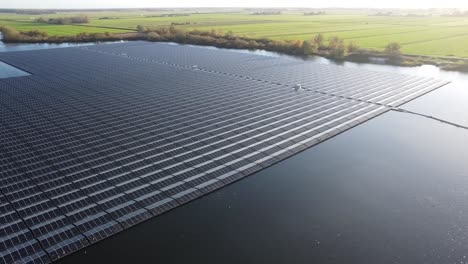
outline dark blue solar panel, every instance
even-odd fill
[[[0,54],[0,60],[29,72],[31,76],[0,79],[0,246],[0,263],[22,262],[48,263],[139,223],[229,184],[327,139],[386,111],[441,86],[444,82],[422,78],[371,72],[328,65],[321,65],[279,58],[192,47],[141,42]],[[299,82],[306,90],[293,91]]]

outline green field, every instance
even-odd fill
[[[163,17],[154,17],[166,13],[135,11],[125,12],[98,12],[80,13],[88,16],[91,20],[89,24],[83,25],[58,25],[40,24],[33,21],[41,15],[31,15],[0,14],[0,25],[6,25],[21,30],[39,29],[47,32],[51,35],[75,35],[81,32],[105,32],[118,33],[134,31],[137,25],[141,25],[149,27],[166,27],[174,23],[188,23],[190,24],[177,26],[188,30],[192,29],[209,30],[214,29],[226,32],[231,31],[236,35],[257,38],[267,38],[279,40],[304,40],[312,38],[315,34],[322,33],[326,38],[330,36],[339,36],[349,42],[353,42],[363,48],[382,50],[389,42],[399,42],[402,46],[402,51],[407,54],[437,56],[468,57],[468,18],[460,17],[425,16],[374,16],[361,12],[329,12],[325,15],[315,16],[306,16],[298,12],[284,12],[280,15],[253,15],[246,11],[234,13],[191,14],[187,16]],[[66,12],[50,15],[42,15],[44,18],[73,16],[79,14]],[[99,19],[107,16],[110,19]]]

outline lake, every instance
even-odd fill
[[[240,181],[130,229],[58,261],[58,263],[84,263],[88,262],[123,263],[186,263],[190,262],[203,263],[467,263],[468,237],[468,131],[430,119],[400,112],[389,112]],[[343,66],[427,76],[451,80],[451,84],[406,104],[402,108],[468,126],[468,74],[442,71],[435,66],[405,67],[351,63],[345,62]],[[22,50],[32,46],[9,45],[3,45],[3,51]],[[310,63],[335,63],[324,58],[310,57]],[[286,56],[262,51],[254,52],[266,56]],[[34,44],[34,47],[51,48],[48,44]]]

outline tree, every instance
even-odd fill
[[[235,37],[233,32],[231,31],[229,31],[225,33],[224,37],[228,39],[234,39],[234,37]]]
[[[254,50],[252,49],[258,49],[259,47],[258,41],[257,43],[255,40],[249,40],[247,46],[248,44],[248,49]]]
[[[137,29],[138,32],[145,32],[146,30],[146,28],[145,27],[141,25],[137,25],[136,29]]]
[[[313,41],[314,44],[319,48],[323,47],[323,43],[324,39],[323,35],[320,32],[318,35],[314,36]]]
[[[346,49],[345,45],[344,40],[339,38],[339,37],[334,36],[329,38],[329,50],[330,56],[332,56],[334,58],[342,58],[346,56]]]
[[[303,50],[303,54],[306,55],[310,55],[316,53],[318,49],[318,47],[313,41],[307,40],[305,41],[304,41],[302,46]]]
[[[213,29],[211,29],[210,34],[210,36],[215,37],[222,37],[224,34],[220,31]]]
[[[160,35],[155,32],[149,32],[147,35],[147,39],[150,41],[157,41],[161,39],[160,36]]]
[[[72,17],[59,17],[46,19],[41,17],[35,21],[39,23],[58,24],[60,25],[71,24],[78,24],[89,23],[90,21],[88,17],[86,16],[76,16]]]
[[[88,37],[88,33],[84,32],[81,32],[77,34],[76,37],[77,40],[84,40],[88,39],[89,35]]]
[[[350,53],[358,50],[359,48],[359,46],[353,42],[349,42],[351,43],[348,43],[347,48],[347,52]]]
[[[35,20],[37,21],[35,22],[40,23],[48,23],[48,20],[42,17],[39,18]]]
[[[22,35],[18,31],[10,27],[6,26],[0,26],[0,31],[2,32],[4,40],[17,40]]]
[[[292,47],[296,50],[301,50],[303,45],[303,41],[301,40],[295,40],[297,41],[293,42]]]
[[[399,43],[393,42],[391,43],[389,43],[385,48],[385,53],[390,56],[400,56],[401,54],[401,45]]]
[[[233,47],[233,48],[237,48],[242,49],[248,48],[249,43],[248,42],[244,40],[239,38],[235,38],[232,43]]]
[[[90,22],[88,17],[86,16],[74,16],[76,17],[70,17],[69,19],[71,24],[72,23],[88,23]]]
[[[177,29],[176,28],[174,25],[175,24],[171,24],[171,26],[169,28],[169,32],[172,34],[176,34],[177,33]]]
[[[29,31],[21,31],[20,33],[23,35],[34,38],[47,38],[49,33],[41,31],[37,30],[31,30]]]

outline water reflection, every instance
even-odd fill
[[[2,41],[3,37],[2,33],[0,33],[0,52],[26,51],[27,50],[37,50],[46,49],[61,48],[81,46],[85,46],[94,45],[100,43],[115,43],[113,42],[103,42],[81,43],[61,43],[57,44],[51,43],[5,43]],[[124,41],[120,41],[118,42],[122,42]]]
[[[466,73],[451,71],[445,71],[434,65],[426,65],[411,67],[405,67],[382,64],[361,63],[351,62],[344,62],[334,61],[323,57],[317,56],[297,57],[260,50],[253,51],[245,50],[241,50],[238,52],[245,52],[264,56],[285,57],[292,59],[304,61],[308,61],[315,63],[337,65],[345,67],[365,69],[374,71],[387,72],[391,72],[411,75],[415,75],[434,78],[449,80],[453,82],[468,82],[468,74]]]
[[[279,57],[291,59],[293,60],[308,61],[312,63],[328,64],[346,67],[366,69],[368,70],[384,72],[390,72],[428,77],[453,81],[459,81],[468,82],[468,74],[466,73],[451,71],[445,71],[434,65],[426,65],[411,67],[405,67],[389,65],[382,63],[375,64],[337,61],[318,56],[293,56],[262,50],[230,50],[236,52],[247,53],[265,56]],[[209,48],[216,49],[214,46]]]
[[[30,75],[30,74],[17,68],[0,61],[0,79],[7,78],[25,76]]]

